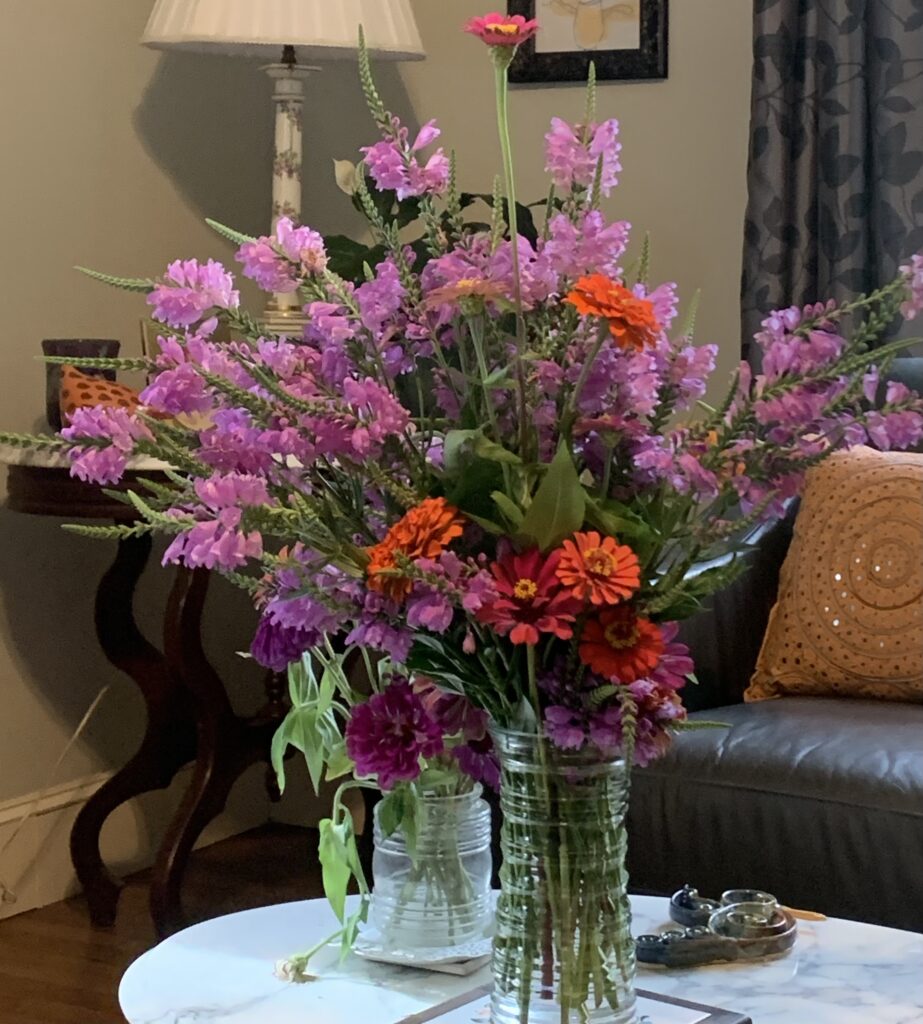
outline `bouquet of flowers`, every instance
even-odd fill
[[[488,733],[450,744],[412,680],[428,680],[489,716],[502,765],[506,853],[495,956],[495,1019],[528,1021],[534,999],[555,999],[563,1020],[631,1020],[631,953],[622,872],[627,767],[656,758],[686,719],[678,692],[694,670],[676,625],[742,569],[741,538],[783,511],[809,469],[843,446],[909,447],[923,438],[923,399],[894,383],[876,406],[879,377],[908,339],[874,347],[891,321],[923,310],[923,255],[914,256],[895,281],[854,301],[774,311],[756,339],[764,355],[760,374],[742,363],[718,405],[703,402],[717,347],[693,344],[695,305],[679,320],[676,286],[651,281],[648,245],[629,262],[629,223],[609,220],[601,209],[622,171],[617,121],[599,117],[592,75],[582,123],[553,119],[545,141],[550,190],[537,215],[516,200],[507,106],[507,69],[518,44],[536,31],[536,23],[495,14],[472,20],[467,30],[486,43],[495,69],[503,167],[483,216],[478,198],[461,193],[434,121],[412,134],[384,105],[363,55],[360,78],[379,134],[350,178],[381,255],[355,282],[342,275],[319,233],[281,218],[269,238],[236,238],[242,272],[270,292],[297,292],[308,320],[302,337],[270,337],[241,307],[231,274],[216,262],[177,261],[159,281],[99,278],[144,292],[162,336],[152,359],[88,363],[144,370],[151,376],[138,409],[83,408],[50,444],[68,450],[75,476],[114,485],[136,454],[170,463],[169,483],[127,495],[140,516],[136,526],[79,529],[104,536],[152,531],[172,536],[163,562],[214,569],[250,591],[262,615],[251,653],[277,671],[334,640],[389,660],[367,699],[311,706],[300,692],[278,743],[299,742],[332,772],[418,792],[433,764],[445,757],[480,779],[496,771]],[[351,838],[334,812],[328,861],[355,865]],[[401,799],[390,823],[399,828],[414,801]],[[227,324],[237,340],[216,342],[217,324]]]

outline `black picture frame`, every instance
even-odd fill
[[[630,81],[666,79],[668,75],[668,0],[640,0],[641,46],[635,50],[580,50],[537,53],[534,39],[522,44],[510,69],[509,80],[514,83],[545,84],[586,81],[591,61],[595,63],[597,79]],[[537,0],[508,0],[508,14],[536,18]],[[600,0],[605,5],[608,0]]]

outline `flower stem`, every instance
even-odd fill
[[[503,47],[493,47],[496,79],[497,116],[507,198],[507,216],[509,225],[513,282],[513,293],[516,322],[517,381],[519,393],[520,446],[522,457],[528,458],[527,400],[524,362],[525,342],[525,327],[523,313],[521,270],[518,243],[519,239],[514,170],[509,124],[508,85],[508,69],[512,54],[498,53]]]

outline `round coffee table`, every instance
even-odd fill
[[[316,900],[262,908],[215,919],[177,933],[142,956],[126,972],[119,991],[120,1004],[130,1024],[216,1024],[394,1024],[490,982],[488,967],[464,978],[372,963],[352,956],[340,965],[337,949],[327,948],[311,962],[318,981],[298,985],[281,982],[273,976],[274,963],[318,942],[336,926],[326,901]],[[669,972],[658,968],[639,969],[638,986],[652,992],[749,1014],[755,1024],[923,1024],[923,935],[833,919],[819,922],[799,922],[799,939],[794,949],[782,959],[744,964],[724,964]],[[652,932],[668,922],[665,898],[632,897],[635,933]]]

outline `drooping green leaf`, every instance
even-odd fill
[[[286,717],[276,730],[271,741],[271,763],[275,773],[280,794],[285,791],[286,781],[284,765],[285,755],[289,745],[286,723],[288,716]]]
[[[323,742],[317,726],[317,709],[312,704],[292,708],[284,720],[281,729],[285,730],[286,742],[300,751],[304,756],[313,788],[317,792],[322,781],[325,761],[325,751]]]
[[[346,752],[345,743],[341,742],[328,750],[326,773],[325,777],[328,782],[341,778],[351,773],[355,766],[353,761]]]
[[[586,509],[586,493],[580,482],[568,444],[562,442],[540,485],[524,517],[520,532],[526,538],[532,540],[544,551],[550,550],[568,536],[582,528]]]
[[[345,902],[351,872],[349,866],[349,854],[346,842],[349,829],[346,821],[336,825],[329,817],[319,821],[319,836],[318,855],[322,868],[322,880],[325,894],[340,923],[345,923]]]

